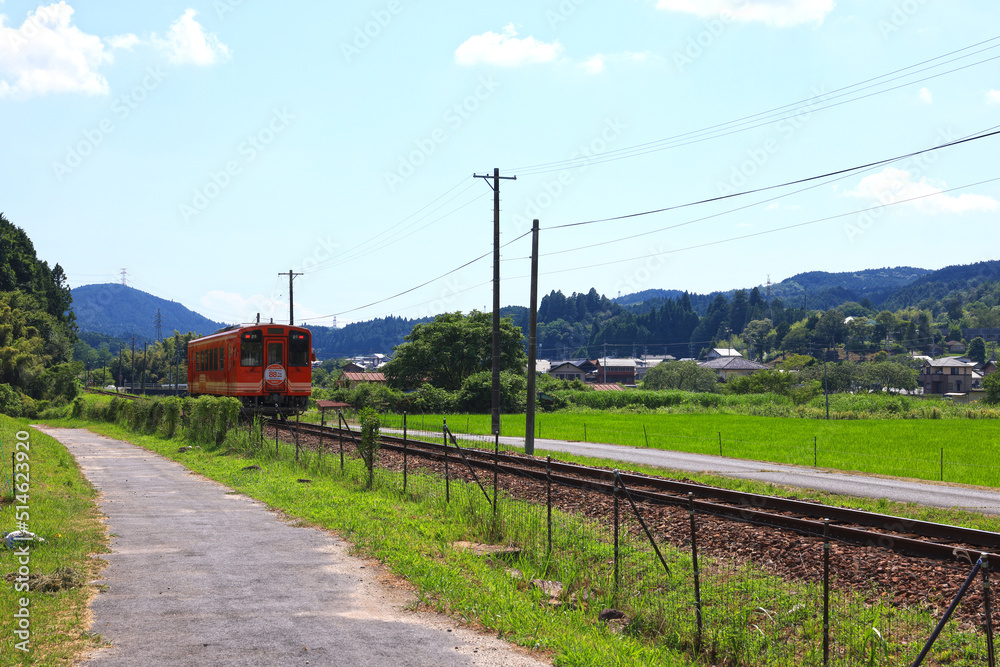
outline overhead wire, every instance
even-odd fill
[[[1000,40],[998,36],[874,77],[818,95],[729,121],[662,139],[604,152],[596,159],[592,156],[577,157],[508,169],[524,177],[565,169],[596,164],[628,158],[717,138],[770,124],[799,115],[806,109],[810,112],[822,110],[885,93],[946,75],[1000,58],[996,56],[871,93],[831,104],[824,103],[855,93],[982,53],[997,48],[1000,43],[948,60],[943,60],[958,53]],[[914,69],[939,60],[938,64],[920,69]]]

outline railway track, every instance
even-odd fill
[[[726,519],[786,530],[817,537],[827,536],[831,539],[860,546],[879,547],[908,555],[945,561],[974,562],[984,554],[990,570],[1000,571],[1000,533],[972,529],[802,501],[711,487],[645,475],[613,471],[518,454],[501,453],[468,447],[389,435],[382,435],[382,449],[452,463],[469,468],[518,475],[545,484],[551,483],[610,495],[627,492],[634,501],[687,508]],[[359,437],[358,433],[333,427],[291,422],[278,422],[279,427],[334,443],[341,440],[346,443]]]

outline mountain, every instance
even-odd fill
[[[192,331],[205,336],[226,325],[208,319],[176,302],[166,300],[131,287],[113,283],[80,286],[72,290],[73,306],[77,324],[81,332],[93,332],[119,338],[135,336],[148,340],[156,340],[156,317],[160,311],[162,336],[172,335],[175,330],[182,333]]]
[[[770,299],[781,299],[785,307],[805,307],[824,310],[852,301],[859,302],[867,298],[876,306],[895,295],[899,290],[929,275],[943,273],[948,276],[950,267],[937,272],[913,267],[888,267],[860,271],[835,273],[819,271],[800,273],[770,286]],[[648,289],[633,294],[625,295],[612,300],[637,314],[642,314],[660,306],[668,299],[676,300],[684,293],[678,290]],[[731,300],[737,289],[702,294],[693,293],[689,295],[694,309],[699,315],[705,315],[708,307],[719,294]],[[761,295],[766,297],[767,289],[765,285],[757,285]],[[748,293],[754,286],[743,287]]]
[[[986,261],[967,265],[952,265],[933,272],[929,272],[888,296],[878,304],[882,309],[895,310],[912,306],[918,306],[923,302],[944,300],[957,292],[962,292],[982,285],[1000,280],[1000,261]]]

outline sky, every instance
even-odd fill
[[[40,258],[63,267],[72,286],[121,281],[229,324],[261,318],[288,321],[289,271],[293,271],[295,322],[325,326],[394,315],[409,318],[492,307],[493,181],[475,177],[501,171],[501,304],[528,305],[532,219],[539,218],[539,293],[597,290],[610,297],[655,288],[710,292],[777,282],[804,271],[850,271],[894,265],[927,269],[1000,258],[1000,136],[983,136],[1000,128],[1000,9],[994,0],[566,0],[414,3],[409,0],[267,3],[254,0],[112,3],[77,0],[47,4],[0,0],[0,211],[32,238]]]

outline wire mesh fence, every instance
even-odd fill
[[[448,423],[431,424],[403,416],[382,416],[382,432],[405,436],[404,444],[382,449],[371,472],[357,456],[356,433],[331,437],[307,462],[356,484],[372,484],[469,527],[470,548],[480,548],[523,584],[538,588],[544,603],[554,608],[590,609],[620,631],[644,638],[650,645],[682,650],[717,665],[992,665],[993,612],[990,606],[989,562],[984,569],[978,553],[961,554],[950,562],[905,557],[893,550],[889,535],[880,547],[862,547],[830,539],[821,529],[808,534],[713,514],[706,504],[689,501],[653,502],[625,485],[615,472],[608,483],[570,479],[546,469],[500,465],[500,455],[522,453],[487,434],[452,434]],[[420,448],[420,440],[447,446],[445,453]],[[460,453],[467,448],[494,454],[471,458]]]

